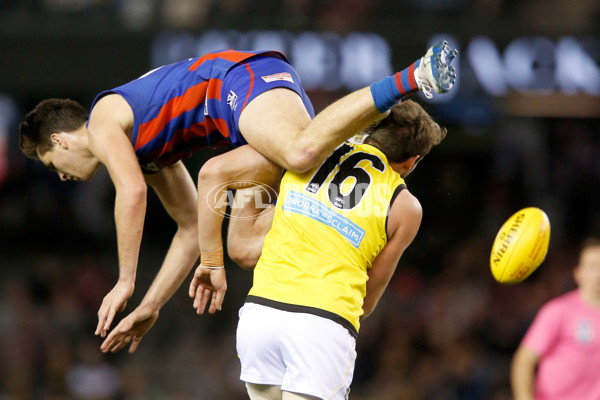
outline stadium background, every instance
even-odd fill
[[[510,358],[532,317],[544,301],[574,287],[571,274],[579,241],[589,235],[600,235],[600,3],[594,0],[485,0],[327,1],[305,0],[4,0],[0,1],[0,385],[0,399],[200,399],[245,399],[234,346],[237,312],[251,283],[251,275],[232,265],[228,266],[229,288],[223,311],[213,316],[195,316],[184,288],[170,301],[135,355],[99,353],[100,339],[94,336],[96,313],[103,296],[114,284],[117,272],[112,206],[114,191],[105,171],[88,184],[61,183],[56,176],[19,154],[16,128],[24,113],[45,97],[72,97],[88,108],[95,94],[125,82],[162,63],[200,54],[214,46],[233,47],[256,46],[282,48],[300,70],[317,111],[346,92],[402,68],[418,57],[441,34],[462,52],[456,62],[460,79],[453,93],[432,103],[416,97],[449,131],[448,137],[406,181],[424,206],[424,219],[419,234],[406,253],[376,312],[364,323],[357,345],[358,355],[351,399],[450,399],[510,399],[508,376]],[[496,230],[509,215],[525,206],[541,206],[551,218],[552,234],[547,260],[525,283],[502,287],[492,280],[487,259]],[[159,266],[175,227],[151,193],[135,292],[126,311],[137,305]],[[186,161],[193,174],[209,155],[206,151]]]

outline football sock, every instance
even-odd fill
[[[386,77],[381,80],[370,85],[370,90],[377,109],[383,114],[390,109],[405,96],[419,90],[414,74],[420,63],[419,59],[399,73]]]

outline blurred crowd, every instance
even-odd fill
[[[510,400],[508,373],[511,356],[539,307],[550,298],[575,287],[571,274],[580,241],[588,235],[600,236],[600,123],[599,119],[500,117],[483,127],[461,125],[456,119],[440,120],[450,133],[407,180],[407,185],[423,204],[424,218],[419,234],[406,252],[376,312],[363,322],[357,345],[358,355],[351,400]],[[235,350],[236,315],[252,282],[250,273],[228,263],[229,287],[222,312],[211,316],[196,316],[184,286],[170,301],[136,353],[102,354],[99,349],[102,339],[93,335],[98,307],[117,277],[117,256],[112,209],[114,191],[104,169],[90,183],[61,183],[57,177],[21,154],[17,143],[18,122],[32,104],[19,104],[19,96],[0,92],[0,361],[0,400],[163,400],[230,400],[246,398],[246,391],[238,379],[239,365]],[[594,27],[600,7],[598,1],[414,0],[402,2],[359,0],[344,1],[288,0],[280,1],[217,0],[1,0],[0,18],[21,13],[105,15],[136,31],[158,26],[191,30],[203,26],[233,26],[249,17],[269,22],[269,29],[317,29],[337,31],[370,29],[384,18],[394,18],[406,12],[456,15],[467,9],[470,16],[483,15],[487,18],[520,16],[533,29],[551,26],[559,32]],[[489,254],[495,234],[502,223],[519,208],[538,205],[549,215],[552,229],[549,255],[538,271],[520,285],[502,286],[494,281],[489,270]],[[175,227],[151,193],[136,287],[125,313],[137,305],[157,270]],[[330,93],[309,93],[317,110],[332,100]],[[210,153],[202,152],[186,163],[195,172]],[[442,110],[429,105],[433,115],[444,115]],[[531,18],[546,11],[546,18]]]

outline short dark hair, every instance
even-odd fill
[[[44,155],[52,146],[50,138],[52,133],[59,132],[72,132],[80,128],[88,119],[88,111],[76,101],[68,99],[48,99],[41,102],[31,111],[26,116],[19,126],[19,146],[22,152],[28,157],[34,159],[38,159],[38,153]]]
[[[423,157],[428,154],[432,147],[440,143],[445,137],[447,132],[445,128],[440,127],[424,109],[420,104],[411,100],[405,100],[393,106],[388,116],[379,122],[367,128],[362,132],[370,135],[365,139],[365,143],[374,145],[384,153],[390,162],[402,162],[416,155]]]
[[[581,254],[586,250],[589,248],[596,247],[600,247],[600,239],[595,237],[589,237],[584,240],[583,241],[580,247],[580,254]]]

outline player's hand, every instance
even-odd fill
[[[116,313],[124,310],[128,300],[133,293],[134,288],[134,284],[119,281],[115,286],[104,298],[101,306],[98,312],[98,324],[94,335],[100,335],[101,337],[105,337],[108,329],[109,330]]]
[[[227,287],[225,269],[208,269],[201,265],[197,267],[189,289],[189,295],[193,300],[193,306],[196,310],[197,314],[203,314],[210,299],[210,305],[208,312],[212,314],[221,309]]]
[[[122,320],[119,323],[111,332],[101,345],[101,351],[105,353],[110,351],[114,353],[131,343],[129,350],[130,354],[135,352],[143,337],[154,324],[159,315],[159,311],[151,307],[141,305],[130,314]]]

